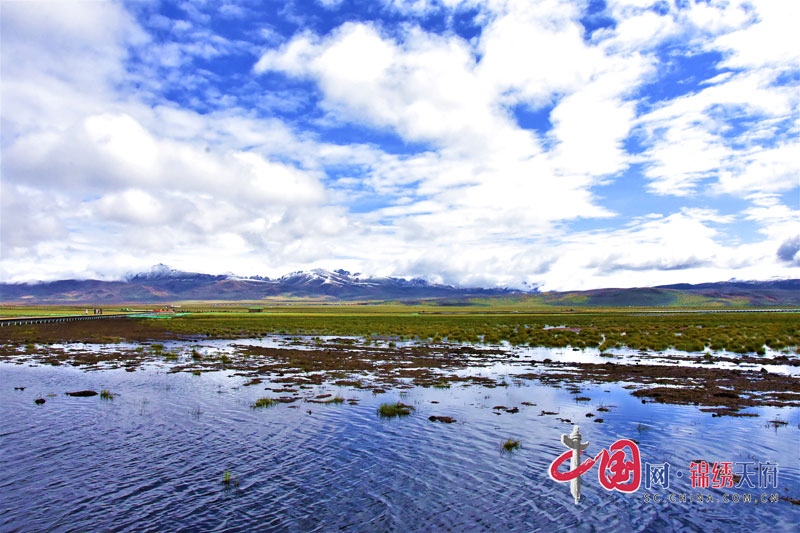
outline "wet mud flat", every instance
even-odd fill
[[[276,402],[291,403],[300,399],[321,403],[330,400],[304,397],[303,392],[323,384],[372,391],[376,394],[419,387],[442,388],[476,386],[490,388],[516,386],[527,380],[567,389],[577,395],[584,386],[608,383],[621,384],[644,403],[651,402],[694,406],[715,416],[758,416],[745,410],[757,407],[800,407],[800,375],[770,371],[764,367],[799,368],[800,358],[793,354],[778,354],[774,356],[689,354],[658,354],[659,364],[649,364],[650,355],[641,352],[635,357],[603,353],[604,363],[578,361],[532,360],[507,347],[487,345],[408,343],[351,337],[275,336],[265,344],[262,339],[234,339],[223,342],[160,331],[155,339],[152,328],[139,321],[127,321],[123,338],[118,324],[45,324],[32,331],[16,331],[15,338],[0,339],[0,361],[22,364],[68,365],[92,371],[119,367],[134,373],[143,364],[162,361],[171,373],[185,372],[195,374],[225,370],[248,379],[243,386],[258,386],[265,382]]]

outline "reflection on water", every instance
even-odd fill
[[[525,382],[493,389],[455,386],[448,389],[418,388],[383,394],[328,386],[305,391],[309,397],[327,392],[359,400],[359,404],[324,405],[299,402],[262,409],[249,408],[257,398],[271,395],[269,383],[245,387],[246,378],[224,372],[168,373],[168,366],[150,365],[133,374],[120,369],[89,372],[67,367],[30,367],[0,363],[0,401],[3,423],[0,432],[0,530],[117,530],[140,529],[183,530],[510,530],[725,530],[733,528],[791,530],[797,522],[797,507],[787,503],[644,503],[642,490],[629,496],[601,489],[594,474],[584,476],[581,504],[575,506],[566,485],[553,482],[545,473],[549,463],[565,450],[558,438],[573,427],[563,419],[579,424],[592,456],[619,438],[634,438],[640,445],[643,462],[668,462],[687,473],[691,460],[778,462],[779,487],[765,492],[800,498],[800,408],[757,408],[760,418],[713,418],[693,407],[642,403],[617,386],[583,387],[580,402],[566,390]],[[382,402],[399,400],[416,407],[411,417],[380,420],[375,411]],[[110,389],[114,400],[65,396],[64,391]],[[722,495],[718,490],[692,489],[686,479],[673,481],[672,492]],[[510,438],[520,439],[522,448],[512,453],[501,453],[501,443]],[[430,415],[454,417],[459,423],[445,424],[428,421]],[[493,408],[499,405],[521,409],[515,414]],[[789,423],[776,428],[766,422],[777,418]],[[231,471],[232,483],[222,483],[224,471]],[[220,349],[219,343],[202,341],[210,349]],[[39,397],[46,399],[44,406],[33,403]]]

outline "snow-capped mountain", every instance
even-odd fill
[[[201,300],[256,300],[270,296],[303,297],[323,297],[333,300],[370,300],[440,298],[508,294],[517,292],[501,288],[460,288],[448,285],[430,283],[425,280],[388,277],[361,277],[344,270],[331,271],[320,269],[293,272],[276,279],[261,276],[243,277],[232,275],[213,275],[180,271],[159,263],[147,271],[129,275],[120,281],[78,280],[63,280],[54,282],[17,284],[0,284],[0,300],[7,301],[23,299],[53,302],[62,301],[106,301],[111,302]]]

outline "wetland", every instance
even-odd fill
[[[614,524],[623,529],[685,528],[698,530],[746,521],[780,530],[794,524],[800,492],[800,367],[798,314],[654,315],[619,312],[455,314],[294,309],[256,317],[235,313],[201,313],[165,318],[128,318],[10,327],[0,329],[0,398],[7,423],[1,436],[6,480],[0,483],[6,502],[0,510],[1,529],[44,530],[95,527],[106,529],[350,529],[354,530],[419,529],[549,530]],[[641,496],[607,491],[585,478],[581,504],[575,507],[567,486],[548,479],[546,465],[565,450],[558,439],[578,423],[596,453],[618,438],[634,438],[646,462],[669,462],[686,470],[697,457],[715,461],[769,461],[780,464],[780,483],[765,491],[776,501],[760,504],[647,504]],[[679,493],[699,491],[675,481]]]

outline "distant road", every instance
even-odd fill
[[[20,325],[40,324],[62,322],[70,322],[88,320],[95,320],[107,318],[117,318],[129,316],[128,314],[104,314],[100,315],[74,315],[51,317],[26,317],[0,318],[0,327]]]

